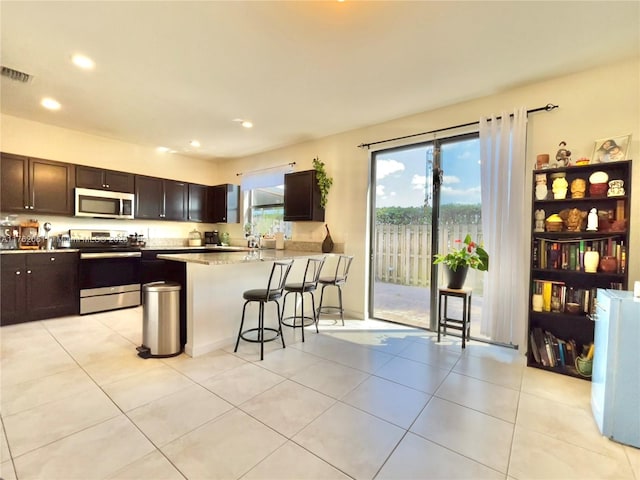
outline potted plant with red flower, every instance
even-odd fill
[[[489,267],[489,256],[482,246],[473,241],[468,233],[463,241],[459,240],[455,240],[456,247],[447,254],[438,254],[434,255],[434,264],[444,264],[447,269],[448,283],[448,288],[460,289],[463,285],[469,268],[475,269],[481,271],[487,271]]]

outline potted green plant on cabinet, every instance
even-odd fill
[[[313,159],[313,166],[316,172],[316,180],[321,193],[320,204],[323,209],[326,208],[328,197],[328,193],[331,187],[333,182],[333,178],[328,176],[326,171],[324,162],[321,162],[318,157]]]

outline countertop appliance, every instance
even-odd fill
[[[638,359],[638,342],[640,338],[640,299],[634,299],[631,291],[625,291],[598,289],[595,320],[595,343],[592,376],[591,407],[596,422],[601,433],[615,441],[640,448],[640,363]]]
[[[71,239],[70,234],[59,234],[58,237],[57,244],[57,248],[70,248],[71,246]]]
[[[217,230],[215,230],[211,232],[205,232],[205,244],[208,245],[222,245],[222,243],[220,239],[219,234]]]
[[[71,246],[80,250],[79,284],[80,292],[80,315],[84,314],[136,306],[141,305],[141,248],[130,245],[127,231],[75,230],[70,230]]]
[[[135,195],[131,193],[127,193],[80,188],[75,188],[75,216],[84,217],[125,219],[134,219],[134,213]]]

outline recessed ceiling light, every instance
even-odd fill
[[[72,56],[72,62],[78,67],[87,70],[93,69],[95,66],[95,62],[90,58],[80,54],[76,54]]]
[[[231,121],[239,123],[245,128],[251,128],[253,127],[253,123],[251,121],[245,120],[241,118],[236,118]]]
[[[156,152],[157,151],[160,153],[166,153],[170,151],[170,149],[168,147],[160,146],[156,148]]]
[[[41,105],[46,108],[52,110],[58,110],[61,108],[61,104],[55,100],[51,98],[45,98],[41,100]]]
[[[199,148],[201,145],[199,141],[197,140],[193,140],[189,143],[192,147],[197,148]]]

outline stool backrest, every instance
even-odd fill
[[[354,257],[353,255],[339,255],[333,279],[334,283],[346,283],[350,267]]]
[[[319,281],[320,274],[326,259],[326,255],[321,257],[316,257],[308,258],[307,263],[304,274],[303,281],[303,290],[312,285],[316,287]]]
[[[271,274],[270,273],[267,289],[267,298],[269,298],[272,292],[278,292],[282,293],[286,282],[287,277],[292,266],[294,259],[289,260],[283,260],[275,261],[272,267]]]

